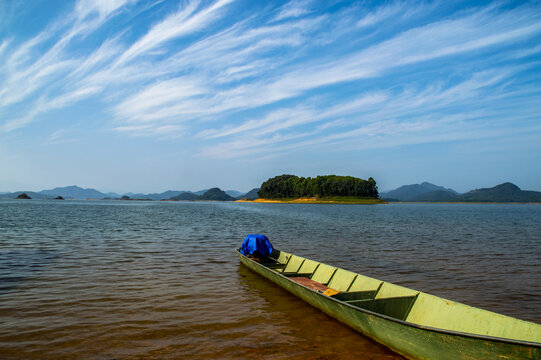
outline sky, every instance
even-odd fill
[[[330,174],[373,177],[381,190],[427,181],[463,192],[509,181],[526,190],[541,191],[541,1],[267,1],[233,0],[198,1],[86,0],[0,0],[0,191],[37,190],[70,185],[120,192],[159,192],[167,190],[199,190],[212,187],[248,191],[275,175],[292,174],[304,177]]]

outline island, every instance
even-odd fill
[[[18,195],[15,199],[30,199],[32,198],[25,193],[22,193]]]
[[[284,174],[267,180],[261,186],[258,192],[258,198],[254,200],[249,200],[243,199],[237,201],[244,202],[277,203],[300,203],[323,204],[381,204],[386,202],[379,198],[376,182],[372,177],[366,180],[349,176],[326,175],[313,178],[310,177],[306,178],[293,175]]]

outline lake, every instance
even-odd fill
[[[276,248],[428,293],[529,321],[541,323],[541,205],[452,204],[325,205],[194,202],[79,201],[0,200],[0,353],[3,359],[121,359],[194,357],[199,358],[344,359],[402,359],[398,355],[327,316],[241,265],[234,251],[249,232],[266,234]]]

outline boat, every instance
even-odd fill
[[[268,256],[244,255],[237,248],[237,253],[242,264],[334,318],[344,323],[408,359],[436,359],[440,360],[463,359],[473,360],[490,359],[541,359],[541,325],[477,308],[342,269],[276,249]]]

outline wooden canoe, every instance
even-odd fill
[[[480,309],[358,274],[288,253],[275,250],[272,256],[264,260],[249,258],[237,251],[240,260],[244,265],[282,287],[320,310],[409,359],[467,359],[472,360],[491,359],[541,359],[541,325]]]

